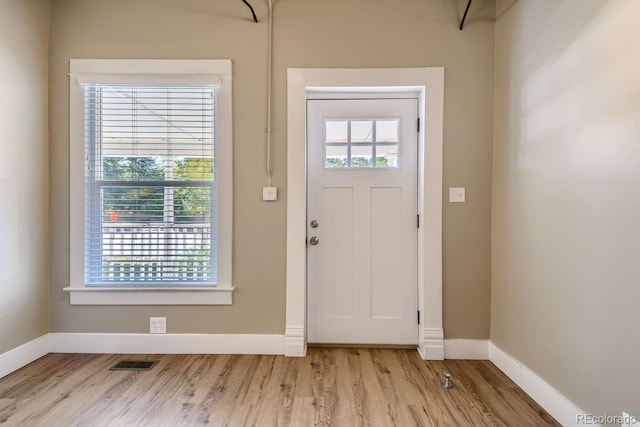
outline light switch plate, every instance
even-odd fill
[[[452,203],[464,203],[465,201],[465,187],[450,187],[449,190],[449,202]]]
[[[277,201],[277,187],[263,187],[263,201]]]

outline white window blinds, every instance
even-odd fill
[[[123,286],[141,286],[214,285],[217,281],[216,252],[216,194],[215,163],[216,85],[162,84],[84,83],[85,103],[85,284],[90,285]]]

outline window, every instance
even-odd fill
[[[399,118],[387,119],[348,119],[338,118],[324,120],[325,168],[330,169],[337,168],[341,169],[348,168],[398,168],[399,130]]]
[[[71,213],[71,287],[71,304],[231,304],[231,277],[231,61],[207,60],[72,60],[70,89]]]
[[[155,286],[174,284],[206,285],[216,283],[215,241],[216,237],[214,169],[215,85],[200,85],[85,84],[85,117],[85,284],[97,286],[114,284],[129,285],[151,284]]]

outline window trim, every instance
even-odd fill
[[[69,88],[70,100],[69,118],[70,150],[69,186],[70,196],[70,286],[63,289],[69,293],[71,305],[231,305],[234,288],[232,280],[233,180],[232,77],[232,60],[131,60],[109,59],[71,59]],[[89,287],[84,282],[84,92],[81,83],[88,81],[99,82],[118,82],[215,83],[219,85],[217,92],[216,145],[217,203],[217,264],[218,278],[216,286],[192,287],[165,286],[160,287]]]

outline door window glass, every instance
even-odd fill
[[[324,167],[328,169],[377,168],[382,169],[399,168],[399,159],[400,137],[399,132],[400,118],[368,119],[355,119],[333,118],[324,120]]]

